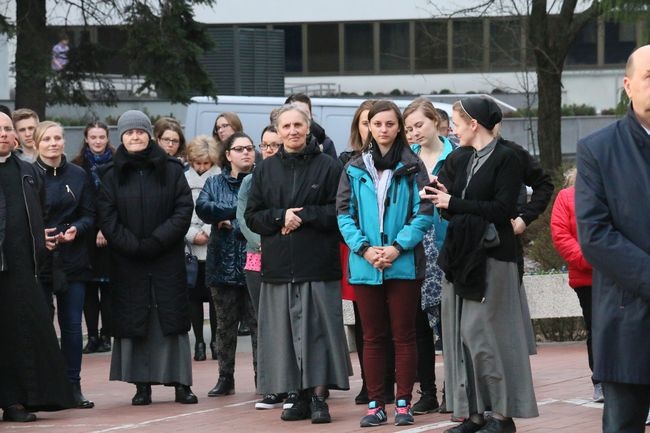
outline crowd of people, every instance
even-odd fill
[[[185,139],[180,123],[169,117],[152,123],[145,113],[131,109],[120,116],[117,127],[120,144],[110,145],[107,124],[89,122],[79,154],[67,161],[63,127],[24,108],[0,116],[0,326],[16,330],[0,334],[0,347],[14,348],[0,360],[0,403],[5,421],[32,422],[36,411],[95,407],[81,391],[82,353],[112,351],[109,379],[135,384],[132,405],[151,405],[153,384],[174,387],[176,403],[195,404],[199,399],[192,391],[192,353],[188,331],[194,329],[194,361],[205,361],[204,302],[209,302],[211,356],[218,361],[217,382],[207,396],[222,397],[235,393],[235,357],[239,326],[250,329],[256,390],[262,396],[255,409],[282,408],[282,421],[310,420],[315,424],[332,422],[327,400],[330,390],[349,390],[352,371],[343,325],[342,299],[353,300],[362,387],[354,403],[368,405],[359,426],[374,427],[388,422],[387,405],[393,405],[395,426],[412,425],[416,416],[440,410],[459,422],[445,433],[515,433],[514,418],[538,417],[529,356],[537,352],[523,282],[521,234],[548,207],[554,189],[549,176],[524,148],[500,136],[501,109],[491,98],[469,97],[454,103],[450,117],[425,98],[416,98],[403,112],[390,100],[367,100],[359,106],[352,120],[348,150],[338,155],[330,137],[312,118],[310,97],[297,93],[272,112],[257,148],[236,113],[220,113],[211,134]],[[571,286],[575,288],[587,323],[589,364],[593,371],[594,399],[605,402],[603,432],[641,432],[650,401],[650,355],[645,337],[648,326],[648,253],[645,213],[629,205],[644,190],[650,155],[649,89],[650,45],[631,55],[624,84],[632,101],[628,115],[613,126],[583,140],[579,145],[577,179],[575,170],[553,206],[552,229],[554,243],[569,265]],[[434,366],[436,339],[444,346],[444,386],[439,399]],[[639,169],[632,185],[623,185],[623,174]],[[187,253],[198,260],[197,269],[188,273]],[[89,338],[83,347],[82,312],[86,319]],[[56,311],[61,334],[60,346],[52,322]],[[412,399],[416,381],[419,385],[419,401]],[[605,145],[619,142],[627,151]]]

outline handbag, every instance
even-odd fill
[[[500,244],[500,240],[498,232],[494,224],[492,223],[488,223],[485,230],[483,237],[483,248],[488,249],[498,247]]]
[[[192,245],[185,239],[185,260],[186,272],[187,284],[188,288],[195,288],[197,283],[198,275],[198,260],[197,256],[193,254]]]

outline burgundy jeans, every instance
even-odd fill
[[[397,385],[396,400],[403,399],[410,403],[416,375],[417,361],[415,317],[419,305],[421,280],[387,280],[381,285],[354,285],[357,304],[363,328],[364,351],[363,355],[364,371],[369,399],[377,401],[380,405],[384,405],[384,391],[386,339],[391,328],[395,352],[396,381]]]

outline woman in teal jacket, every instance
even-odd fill
[[[433,223],[433,210],[429,203],[420,201],[418,192],[429,182],[425,166],[409,147],[405,135],[404,123],[398,107],[390,101],[377,101],[369,111],[370,135],[360,154],[350,160],[340,181],[337,199],[338,226],[351,252],[349,259],[349,281],[354,287],[364,333],[364,361],[366,381],[370,401],[368,413],[361,421],[361,427],[378,425],[387,421],[384,405],[384,381],[386,338],[390,322],[395,348],[397,393],[396,391],[395,425],[406,425],[414,423],[410,404],[417,363],[415,332],[415,315],[419,306],[420,286],[425,274],[425,258],[421,240]]]

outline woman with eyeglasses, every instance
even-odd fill
[[[55,243],[40,271],[39,279],[47,297],[52,316],[54,312],[53,295],[57,298],[57,316],[61,331],[61,348],[65,361],[69,380],[73,388],[73,394],[78,408],[91,408],[95,405],[81,393],[80,378],[83,340],[82,331],[82,316],[86,284],[92,277],[92,273],[88,256],[87,236],[94,236],[94,225],[95,213],[92,197],[95,191],[83,169],[67,162],[64,152],[65,141],[63,128],[57,122],[45,121],[39,123],[34,133],[35,147],[38,153],[38,157],[34,165],[43,176],[45,186],[46,200],[44,209],[46,241]]]
[[[322,153],[316,141],[308,142],[310,116],[298,106],[285,105],[278,111],[275,126],[284,144],[276,154],[264,160],[254,171],[245,216],[249,228],[261,236],[262,280],[259,304],[259,364],[258,391],[265,395],[290,391],[283,405],[281,420],[294,421],[312,418],[311,423],[329,423],[331,418],[326,400],[328,389],[349,389],[350,363],[343,326],[340,280],[341,276],[335,202],[340,169],[338,162]]]
[[[252,175],[248,175],[243,180],[238,194],[237,217],[243,234],[247,241],[246,250],[246,264],[244,269],[247,285],[251,298],[256,320],[259,313],[259,303],[261,283],[261,243],[260,235],[250,230],[246,223],[244,215],[246,208],[252,180]],[[274,126],[268,125],[263,130],[259,147],[263,160],[273,155],[282,147],[282,141]],[[255,404],[255,409],[271,409],[282,406],[283,399],[287,397],[287,393],[271,393],[266,395],[263,399]]]
[[[196,202],[196,213],[204,222],[212,225],[206,260],[206,282],[211,291],[213,301],[217,315],[217,353],[219,365],[219,375],[217,383],[207,394],[211,397],[225,396],[235,393],[234,375],[238,325],[242,322],[248,325],[251,331],[253,354],[253,366],[256,371],[257,326],[253,307],[247,287],[244,273],[246,241],[242,234],[236,215],[238,194],[242,180],[254,167],[255,151],[252,139],[243,133],[239,132],[231,135],[225,142],[225,156],[229,163],[230,169],[208,179],[205,184]]]
[[[167,154],[178,159],[185,165],[186,149],[185,139],[181,125],[176,119],[169,117],[162,117],[154,123],[154,135],[157,143],[165,152]]]
[[[223,112],[216,117],[212,135],[217,142],[220,158],[218,163],[219,167],[223,169],[228,166],[228,161],[225,155],[225,141],[232,135],[237,132],[243,133],[243,128],[241,120],[235,112]]]

